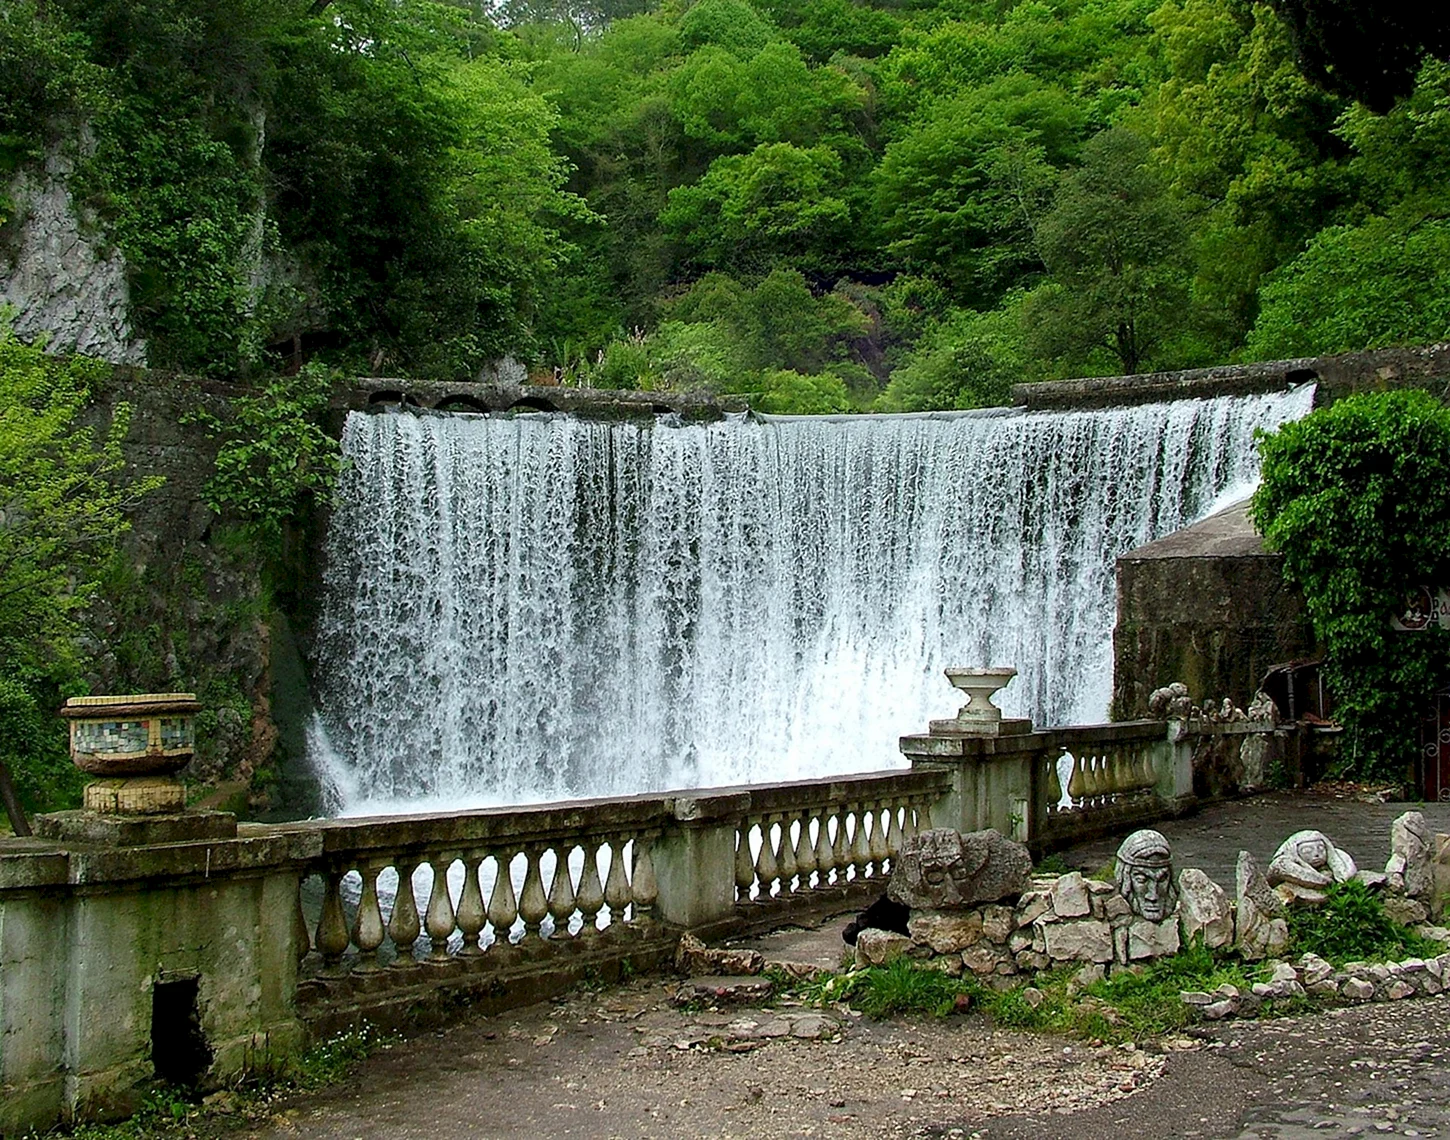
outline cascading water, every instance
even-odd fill
[[[350,414],[344,431],[345,470],[330,534],[317,658],[321,715],[313,750],[339,811],[509,803],[843,773],[898,766],[896,739],[962,703],[940,675],[944,664],[1015,664],[1020,674],[1000,698],[1005,710],[1047,724],[1103,720],[1110,696],[1115,556],[1184,525],[1251,485],[1258,468],[1252,433],[1307,413],[1313,389],[1085,412],[754,420],[740,416],[710,425],[596,423],[547,414],[502,418],[408,414]]]

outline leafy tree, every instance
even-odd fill
[[[1117,127],[1096,136],[1083,148],[1083,167],[1064,181],[1037,232],[1039,250],[1053,277],[1053,290],[1039,292],[1031,306],[1036,316],[1034,338],[1041,353],[1081,367],[1096,348],[1107,348],[1126,374],[1136,372],[1149,362],[1158,346],[1184,323],[1189,265],[1188,222],[1149,160],[1147,145],[1133,133]]]
[[[789,370],[767,370],[760,377],[752,405],[766,413],[812,415],[849,412],[852,408],[849,392],[841,378],[829,372],[808,375]]]
[[[1247,353],[1257,360],[1362,350],[1406,343],[1430,343],[1450,338],[1450,212],[1443,207],[1434,209],[1403,208],[1388,216],[1375,217],[1358,226],[1329,227],[1317,234],[1303,253],[1268,279],[1262,290],[1262,308],[1247,343]]]
[[[817,271],[835,264],[850,223],[850,206],[838,195],[843,176],[841,158],[829,147],[800,148],[788,143],[763,144],[748,154],[718,158],[700,181],[673,189],[659,220],[665,231],[690,251],[693,261],[705,266],[748,271],[764,270],[781,261]]]
[[[207,426],[221,438],[213,476],[203,492],[211,509],[242,520],[270,545],[280,541],[283,526],[299,514],[308,496],[330,494],[340,464],[338,444],[319,423],[327,408],[333,377],[323,368],[313,363],[292,376],[274,377],[258,395],[235,398],[231,403],[232,419],[225,424],[207,419]]]
[[[1414,728],[1433,693],[1450,679],[1450,631],[1433,628],[1417,633],[1397,633],[1389,625],[1413,588],[1450,581],[1450,411],[1426,392],[1401,391],[1350,397],[1285,426],[1262,440],[1262,483],[1251,504],[1252,516],[1270,548],[1283,553],[1285,578],[1302,590],[1311,622],[1325,653],[1325,675],[1348,739],[1342,753],[1348,773],[1357,778],[1402,777],[1415,756]]]
[[[108,429],[99,434],[78,422],[93,390],[107,375],[106,365],[81,358],[58,360],[47,356],[40,347],[20,343],[7,322],[0,324],[0,761],[14,773],[22,800],[30,806],[47,806],[73,788],[74,772],[65,761],[64,738],[49,711],[62,690],[77,685],[82,611],[95,595],[103,569],[128,525],[127,513],[143,495],[160,484],[159,477],[126,482],[120,445],[129,427],[129,408],[119,404]]]
[[[934,271],[945,279],[959,300],[991,306],[1013,283],[1040,266],[1031,238],[1035,212],[1054,175],[1051,170],[1076,156],[1082,124],[1081,108],[1062,90],[1018,74],[936,106],[929,120],[888,147],[875,174],[877,213],[890,250],[907,269]]]
[[[1028,378],[1020,298],[1013,298],[1004,307],[985,313],[958,309],[928,332],[894,370],[889,384],[876,402],[875,410],[887,412],[914,412],[944,409],[968,409],[1009,403],[1011,385]]]
[[[0,517],[0,651],[10,662],[26,662],[38,667],[72,662],[75,618],[94,590],[99,566],[111,555],[117,538],[128,529],[127,511],[161,480],[153,477],[126,485],[120,476],[125,466],[120,447],[129,425],[129,408],[119,405],[108,431],[102,437],[77,423],[94,387],[105,379],[106,365],[81,358],[58,361],[47,357],[40,347],[22,344],[8,324],[0,324]]]

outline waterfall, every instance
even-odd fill
[[[341,811],[511,803],[814,776],[899,766],[896,740],[962,703],[940,674],[946,664],[1016,665],[1020,674],[998,698],[1005,711],[1051,725],[1104,720],[1111,692],[1116,556],[1195,520],[1251,487],[1258,467],[1253,433],[1307,413],[1313,389],[1095,411],[757,420],[742,416],[707,425],[600,423],[543,413],[504,418],[409,413],[349,415],[342,440],[346,462],[331,526],[316,654],[320,712],[312,749]]]

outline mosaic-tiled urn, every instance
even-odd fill
[[[202,707],[191,692],[70,698],[60,714],[70,722],[70,754],[78,769],[96,778],[84,790],[85,809],[108,814],[149,814],[184,811],[185,790],[175,775],[191,761],[195,745],[195,715]]]

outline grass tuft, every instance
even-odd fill
[[[1326,903],[1316,907],[1293,907],[1289,913],[1290,938],[1294,947],[1310,950],[1336,965],[1355,960],[1368,961],[1397,960],[1412,956],[1433,957],[1442,951],[1443,947],[1394,922],[1386,915],[1381,900],[1357,879],[1328,887]]]

